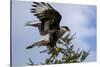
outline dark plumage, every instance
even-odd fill
[[[32,8],[31,9],[31,13],[33,13],[35,17],[36,16],[41,22],[41,34],[44,35],[49,31],[47,30],[59,29],[60,27],[60,23],[61,17],[60,13],[56,11],[53,7],[50,7],[52,6],[47,3],[42,2],[36,3],[38,2],[33,2]]]
[[[33,23],[35,24],[31,23],[27,23],[26,25],[28,26],[32,26],[37,27],[39,31],[42,36],[42,39],[41,39],[37,42],[32,45],[27,47],[27,49],[37,46],[48,46],[52,47],[56,46],[56,44],[57,40],[66,32],[71,30],[67,27],[65,26],[61,26],[60,28],[60,21],[62,17],[61,16],[59,12],[57,11],[52,7],[51,6],[51,5],[47,3],[41,2],[37,3],[39,2],[33,2],[32,8],[31,9],[31,13],[35,14],[33,15],[35,16],[40,20],[36,21],[39,23]]]

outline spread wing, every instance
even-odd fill
[[[61,16],[59,12],[57,12],[53,7],[52,8],[50,4],[42,2],[33,2],[32,9],[31,8],[31,13],[33,13],[35,17],[36,16],[41,22],[41,30],[42,34],[46,34],[47,31],[48,33],[48,29],[49,30],[59,29],[60,25]],[[44,33],[44,32],[45,32],[45,33]]]

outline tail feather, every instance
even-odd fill
[[[37,46],[41,46],[42,44],[42,42],[41,41],[34,43],[34,44],[27,47],[26,48],[26,49],[30,49]]]

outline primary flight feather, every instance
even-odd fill
[[[60,28],[60,23],[61,17],[60,13],[56,11],[53,7],[50,7],[52,6],[47,3],[42,2],[36,3],[38,2],[33,2],[32,8],[31,9],[31,13],[35,14],[33,15],[35,16],[40,20],[41,24],[41,34],[45,34],[50,30],[58,29],[57,30]]]

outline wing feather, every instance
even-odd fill
[[[59,27],[60,23],[61,17],[60,13],[53,8],[50,4],[42,2],[33,2],[32,8],[31,9],[31,13],[33,13],[35,17],[36,16],[41,22],[41,32],[55,29],[59,29],[60,25]],[[49,28],[48,29],[44,29],[48,26]],[[48,25],[46,26],[44,25]],[[45,23],[46,23],[47,24],[45,24]],[[46,33],[45,32],[45,34],[46,34]]]

